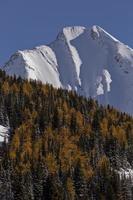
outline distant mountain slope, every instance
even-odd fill
[[[15,74],[24,78],[40,80],[44,83],[49,83],[57,87],[63,87],[61,88],[76,90],[78,93],[87,97],[91,96],[99,101],[99,103],[112,105],[117,108],[128,113],[133,114],[133,50],[116,39],[109,34],[98,26],[93,26],[92,28],[78,27],[67,27],[62,30],[57,37],[57,39],[48,46],[43,46],[37,47],[31,50],[19,51],[13,55],[7,63],[2,68],[10,75]]]

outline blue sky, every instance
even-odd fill
[[[120,40],[132,47],[133,47],[133,0],[0,0],[0,65],[7,61],[11,54],[13,54],[16,50],[21,49],[31,48],[37,45],[46,44],[54,40],[59,31],[65,26],[80,25],[90,27],[95,24],[100,26]]]

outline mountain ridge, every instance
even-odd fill
[[[128,113],[133,115],[133,100],[132,96],[133,90],[133,83],[132,79],[133,75],[133,51],[129,46],[125,45],[105,31],[105,30],[95,24],[92,28],[87,28],[80,26],[67,27],[62,30],[58,35],[55,41],[47,45],[38,46],[31,50],[19,51],[11,57],[9,61],[2,67],[9,75],[13,75],[20,76],[27,79],[34,79],[47,83],[51,84],[58,89],[59,87],[70,90],[75,90],[79,94],[88,97],[92,97],[97,100],[103,105],[109,104],[115,107],[120,110]]]

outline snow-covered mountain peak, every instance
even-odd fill
[[[91,31],[92,36],[93,34],[98,36],[96,37],[99,38],[103,40],[107,40],[105,41],[109,40],[116,43],[121,41],[118,40],[106,31],[104,29],[97,25],[93,25],[95,26],[92,26]]]
[[[91,29],[91,35],[93,39],[99,38],[100,34],[99,31],[99,27],[96,25],[94,25]]]
[[[86,28],[82,26],[74,26],[72,27],[67,27],[63,28],[63,30],[58,34],[57,39],[66,40],[68,40],[69,41],[74,39],[83,33]]]
[[[133,96],[132,98],[133,90],[133,50],[119,41],[100,27],[95,25],[90,28],[86,28],[81,26],[68,27],[64,28],[58,35],[55,41],[48,45],[44,45],[33,48],[35,49],[29,50],[19,51],[13,55],[3,68],[10,76],[15,74],[24,78],[40,80],[44,83],[49,83],[56,87],[63,87],[61,88],[76,90],[78,93],[87,97],[92,97],[96,99],[103,104],[109,104],[123,111],[133,114]]]

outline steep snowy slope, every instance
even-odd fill
[[[78,93],[88,97],[90,96],[96,99],[103,104],[109,104],[123,111],[133,114],[133,50],[116,39],[109,34],[101,28],[97,26],[93,26],[92,28],[78,27],[67,27],[62,30],[59,34],[56,40],[47,46],[43,46],[37,47],[31,50],[19,51],[10,58],[3,68],[10,76],[14,74],[22,76],[24,78],[40,80],[44,83],[48,83],[52,84],[56,87],[62,87],[68,89],[76,90]]]

